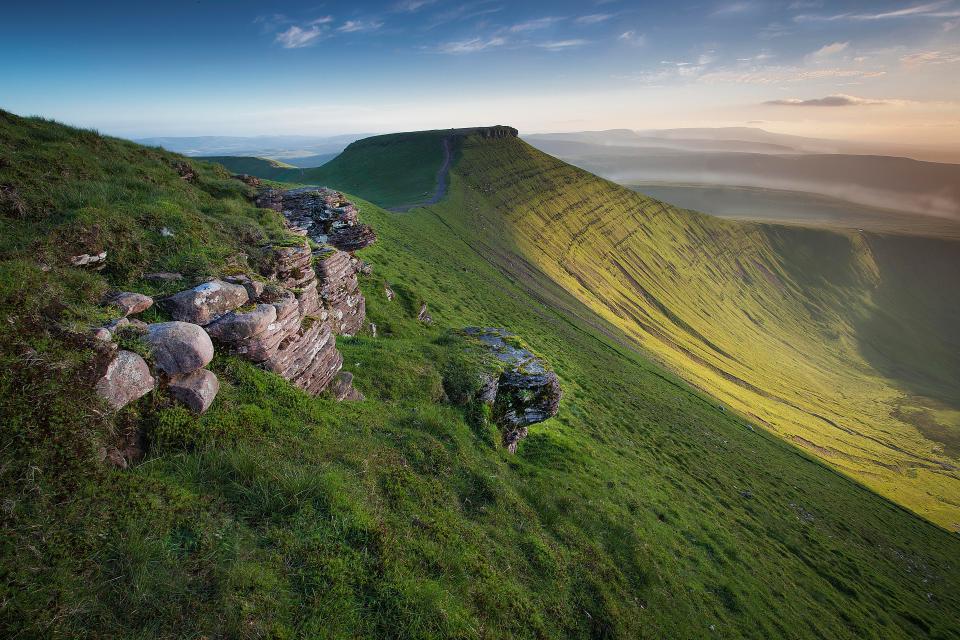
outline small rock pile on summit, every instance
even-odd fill
[[[528,435],[528,426],[546,420],[558,413],[562,390],[557,376],[543,361],[529,350],[515,344],[516,336],[503,329],[470,327],[465,329],[464,333],[480,342],[483,348],[498,364],[497,370],[484,373],[483,385],[476,398],[491,407],[493,421],[502,428],[503,444],[511,453],[515,453],[519,442]]]

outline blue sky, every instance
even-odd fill
[[[125,136],[168,135],[372,132],[494,123],[512,124],[527,132],[614,128],[754,125],[782,132],[903,141],[960,142],[960,0],[901,2],[829,2],[825,0],[746,0],[635,2],[620,0],[529,2],[486,0],[398,0],[383,3],[311,2],[298,3],[195,0],[191,2],[17,2],[5,8],[0,33],[0,106],[19,114],[39,114]]]

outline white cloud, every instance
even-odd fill
[[[891,11],[871,13],[848,13],[828,15],[816,14],[804,14],[798,15],[793,18],[796,22],[838,21],[843,20],[866,21],[881,20],[916,17],[926,17],[945,18],[960,17],[960,11],[948,8],[952,4],[952,0],[942,0],[942,1],[916,5]]]
[[[849,48],[849,42],[834,42],[834,43],[826,45],[807,56],[816,62],[843,52]]]
[[[513,25],[508,30],[515,33],[532,31],[546,28],[564,19],[560,17],[545,17],[543,18],[535,19]]]
[[[435,3],[438,0],[403,0],[394,5],[394,11],[411,13],[415,12],[424,7]]]
[[[569,40],[550,41],[537,44],[538,47],[552,51],[556,51],[583,46],[583,45],[588,44],[588,40],[578,39],[567,39]]]
[[[597,14],[593,14],[581,16],[574,21],[579,24],[589,25],[601,23],[613,18],[613,14],[603,14],[599,13]]]
[[[646,41],[644,34],[639,34],[634,30],[629,30],[620,34],[616,40],[636,46],[642,46]]]
[[[478,52],[488,49],[503,46],[507,41],[501,37],[493,37],[488,39],[476,38],[466,40],[449,42],[441,44],[437,49],[440,53],[451,54],[466,54]]]
[[[925,65],[935,65],[960,63],[960,53],[956,52],[928,51],[924,52],[918,52],[906,55],[900,59],[904,66],[909,67],[915,67]]]
[[[373,31],[378,29],[383,26],[383,22],[376,21],[348,20],[336,30],[345,33],[349,33]]]
[[[875,78],[883,76],[886,72],[878,70],[849,69],[843,68],[810,69],[801,67],[785,66],[756,66],[748,68],[723,69],[704,74],[699,78],[702,82],[714,84],[753,84],[760,85],[790,83],[821,80],[854,79],[858,80]]]
[[[301,48],[313,45],[328,34],[328,30],[321,25],[315,25],[305,28],[294,25],[276,35],[275,40],[284,48],[290,49],[297,48]]]

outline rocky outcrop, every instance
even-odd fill
[[[256,200],[258,206],[275,210],[282,213],[293,230],[299,230],[319,244],[327,244],[344,251],[353,252],[376,242],[376,236],[372,228],[360,222],[358,209],[339,192],[324,188],[308,187],[284,191],[273,189],[268,189],[260,193]]]
[[[347,253],[330,247],[326,247],[314,253],[314,263],[320,284],[319,295],[330,316],[336,334],[355,335],[361,330],[364,324],[366,310],[365,299],[359,289],[356,260]]]
[[[285,191],[268,189],[259,194],[256,201],[259,206],[282,212],[292,232],[308,237],[320,246],[313,254],[313,265],[318,281],[318,291],[321,303],[328,313],[335,333],[342,335],[356,335],[363,327],[366,313],[365,300],[359,288],[358,274],[367,266],[352,253],[377,241],[373,228],[359,221],[357,207],[339,192],[323,188],[304,188]]]
[[[227,313],[245,304],[248,300],[249,296],[245,287],[220,280],[213,280],[165,298],[160,301],[160,306],[172,316],[175,320],[200,325],[206,325]]]
[[[273,281],[260,289],[253,308],[229,312],[206,327],[209,334],[233,353],[255,362],[264,368],[282,376],[309,393],[317,394],[324,390],[341,370],[342,358],[335,345],[333,316],[325,305],[318,290],[319,279],[312,265],[313,255],[305,239],[302,245],[267,248],[270,255],[266,275]]]
[[[476,398],[492,407],[492,419],[502,428],[503,444],[511,453],[515,452],[520,441],[527,436],[529,425],[541,422],[553,416],[558,412],[562,391],[557,375],[538,357],[529,350],[517,344],[516,336],[502,329],[470,327],[464,330],[465,334],[477,340],[497,364],[496,368],[486,374],[486,378]]]
[[[145,360],[137,354],[130,351],[118,350],[110,360],[102,374],[95,384],[95,390],[113,409],[117,410],[152,391],[156,386],[156,381],[153,377]]]

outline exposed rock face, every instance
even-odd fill
[[[106,367],[106,372],[96,381],[95,390],[113,409],[117,410],[152,391],[156,385],[156,380],[152,377],[148,365],[141,356],[129,351],[119,350]]]
[[[391,302],[395,299],[396,295],[394,291],[388,283],[384,283],[384,291],[386,299]]]
[[[257,197],[257,205],[283,213],[292,232],[307,236],[315,242],[324,246],[313,253],[313,264],[318,280],[318,291],[321,303],[327,311],[336,334],[355,335],[363,328],[365,317],[365,301],[359,289],[358,274],[363,271],[365,264],[351,253],[375,242],[376,236],[372,228],[359,221],[357,207],[338,192],[323,188],[304,188],[285,191],[267,189]],[[284,281],[284,274],[278,272],[274,275],[286,287],[303,286]],[[295,268],[292,274],[295,280],[304,266],[295,260]],[[309,263],[304,255],[304,265]]]
[[[212,360],[214,353],[213,345],[209,335],[198,325],[185,322],[175,321],[149,325],[145,339],[150,347],[157,367],[169,376],[192,372],[203,367]]]
[[[328,243],[340,250],[352,252],[372,244],[377,239],[373,229],[367,225],[359,222],[358,211],[355,205],[344,198],[342,193],[328,189],[309,187],[284,191],[269,189],[261,193],[256,200],[257,205],[264,208],[270,208],[283,213],[293,229],[305,231],[314,241],[321,244]]]
[[[315,266],[320,282],[320,296],[329,313],[335,332],[344,335],[354,335],[360,331],[363,326],[365,318],[365,299],[359,289],[356,265],[347,252],[329,248],[316,252]]]
[[[503,371],[495,379],[492,375],[478,394],[478,399],[492,406],[493,420],[503,429],[503,444],[511,453],[515,453],[519,441],[526,437],[528,426],[548,419],[558,413],[562,392],[558,377],[543,361],[527,349],[511,344],[515,336],[502,329],[470,327],[464,330],[466,334],[479,340],[493,357],[503,365]]]
[[[223,315],[245,304],[248,300],[249,296],[245,287],[220,280],[213,280],[193,288],[180,292],[160,301],[160,305],[176,320],[199,325],[206,325]]]
[[[284,377],[309,393],[317,394],[326,388],[342,367],[342,357],[336,348],[331,315],[323,305],[318,290],[318,277],[311,264],[313,258],[308,243],[300,246],[272,248],[269,276],[276,282],[266,286],[256,300],[257,306],[249,311],[233,311],[207,326],[209,334],[236,353]]]
[[[214,373],[205,369],[199,369],[192,372],[171,377],[168,388],[171,395],[196,413],[202,414],[211,406],[219,390],[219,381]]]
[[[104,303],[120,310],[124,317],[135,314],[141,313],[151,307],[153,303],[153,299],[148,296],[139,293],[131,292],[113,292],[104,297]]]

